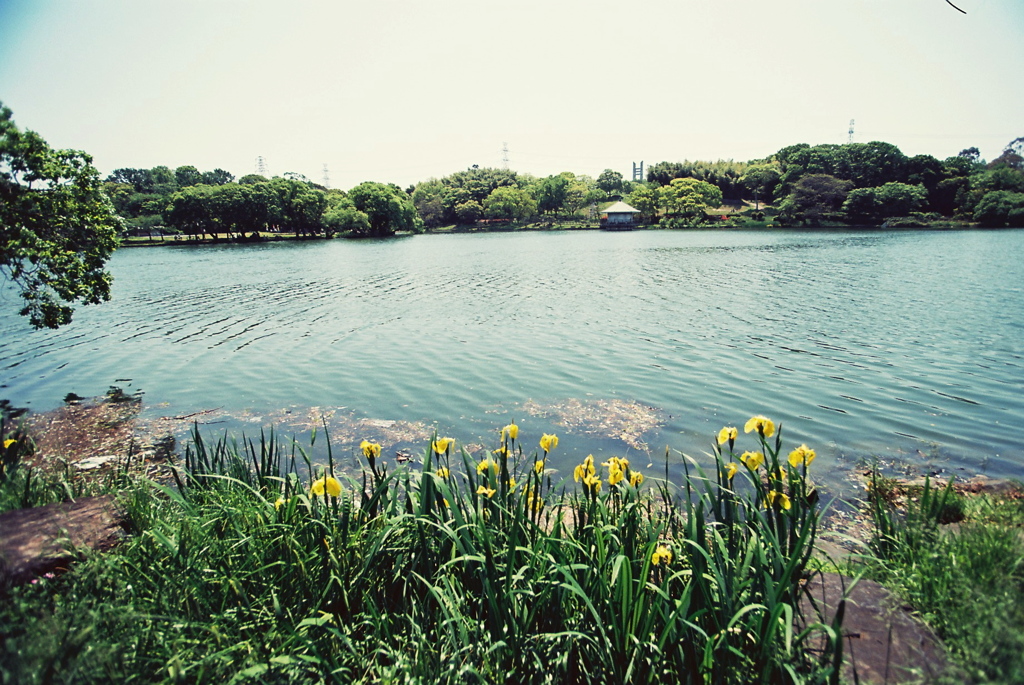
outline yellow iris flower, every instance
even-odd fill
[[[634,471],[630,476],[630,484],[634,487],[639,487],[643,482],[645,477],[642,473]]]
[[[593,455],[589,455],[584,461],[574,469],[574,481],[579,482],[589,476],[593,476],[595,474],[595,470],[593,460]]]
[[[757,470],[764,461],[764,455],[760,452],[744,452],[740,458],[741,462],[751,470]]]
[[[814,450],[810,449],[804,444],[802,445],[790,453],[788,459],[790,466],[797,469],[800,464],[804,464],[809,467],[812,461],[816,458],[816,454]]]
[[[770,437],[775,433],[775,424],[768,418],[759,415],[753,417],[746,422],[744,429],[745,433],[749,433],[756,430],[765,438]]]
[[[315,481],[311,484],[311,493],[315,496],[324,496],[325,492],[332,497],[338,497],[341,492],[341,486],[339,481],[332,477],[325,476]]]
[[[515,423],[511,423],[505,426],[502,430],[502,434],[503,436],[507,434],[510,439],[515,440],[518,438],[519,427]]]
[[[735,441],[738,435],[738,430],[734,427],[723,427],[719,432],[717,438],[718,444],[721,445],[731,440]]]
[[[732,480],[738,470],[738,465],[734,462],[730,462],[725,464],[726,476],[727,480]]]
[[[14,439],[8,439],[3,441],[3,445],[4,449],[8,448],[16,442],[16,440]]]
[[[546,460],[539,460],[535,461],[534,468],[536,475],[542,475],[544,471]]]
[[[444,438],[440,438],[432,443],[432,447],[434,452],[439,455],[447,452],[450,446],[454,443],[454,439],[446,437]]]
[[[495,493],[497,492],[496,489],[486,487],[485,485],[480,485],[477,490],[477,494],[486,496],[488,498],[492,498]]]
[[[592,474],[583,477],[583,483],[586,488],[594,494],[596,494],[600,492],[602,485],[601,479]]]
[[[379,457],[381,453],[381,445],[377,443],[372,443],[366,440],[362,440],[360,447],[366,459],[375,459]]]
[[[286,502],[286,500],[282,497],[277,498],[277,499],[274,504],[275,508],[275,510],[280,510],[280,509]]]
[[[493,470],[494,473],[498,473],[499,469],[497,462],[491,459],[483,459],[477,466],[477,474],[483,474],[489,469]]]
[[[772,490],[767,493],[766,499],[769,506],[775,506],[778,502],[778,506],[786,510],[790,510],[792,505],[789,497],[784,493]]]
[[[671,564],[673,557],[671,550],[665,545],[658,545],[653,553],[651,562],[653,566],[663,565],[661,564],[667,565]]]
[[[558,437],[554,434],[543,434],[539,444],[543,451],[547,453],[554,450],[558,444]]]
[[[450,472],[448,468],[443,467],[436,470],[436,475],[442,479],[446,479],[450,477]]]

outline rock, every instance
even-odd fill
[[[76,501],[0,513],[0,589],[28,581],[45,573],[60,570],[79,557],[79,550],[86,549],[106,550],[117,544],[124,535],[121,523],[122,517],[114,505],[112,496],[82,498]]]
[[[116,461],[118,457],[115,455],[103,455],[83,459],[75,464],[76,468],[81,471],[93,470],[94,469],[99,468],[112,461]]]
[[[819,573],[808,582],[801,603],[801,610],[807,622],[819,621],[830,624],[841,599],[847,593],[842,632],[844,639],[844,660],[842,681],[867,684],[931,682],[947,670],[948,665],[942,644],[930,629],[901,607],[898,599],[889,591],[876,582],[862,579],[856,582],[850,577],[829,573]]]

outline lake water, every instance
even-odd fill
[[[1019,477],[1024,473],[1024,231],[902,232],[837,232],[640,231],[433,235],[384,240],[122,249],[109,262],[116,281],[112,301],[78,309],[73,324],[57,331],[33,332],[16,312],[18,298],[8,289],[0,299],[0,396],[39,411],[59,405],[65,394],[99,395],[112,385],[145,393],[147,418],[218,409],[196,417],[215,430],[247,430],[272,423],[294,433],[318,411],[349,422],[335,427],[342,452],[363,437],[390,440],[395,450],[432,427],[469,445],[494,445],[495,430],[515,417],[531,450],[542,432],[557,432],[562,440],[552,463],[564,470],[586,455],[630,454],[635,464],[662,463],[666,445],[696,457],[709,451],[714,432],[762,413],[783,424],[787,446],[805,442],[819,452],[814,471],[834,489],[858,460],[876,455],[935,470]]]

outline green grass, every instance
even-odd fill
[[[882,496],[875,499],[874,510],[876,533],[873,543],[878,559],[871,567],[871,574],[893,589],[935,629],[963,673],[952,676],[951,682],[959,682],[964,673],[977,683],[1024,683],[1024,556],[1024,501],[987,495],[965,498],[954,493],[950,486],[940,492],[927,485],[923,490],[913,493],[905,515],[898,515]],[[951,521],[958,521],[954,530],[939,524]],[[885,481],[877,491],[888,492]]]
[[[578,477],[559,480],[545,465],[546,451],[530,451],[507,432],[483,462],[442,442],[425,447],[421,462],[387,470],[370,444],[358,456],[358,476],[343,476],[328,443],[326,465],[313,465],[300,447],[263,434],[259,442],[224,439],[210,445],[195,433],[174,488],[136,480],[120,494],[132,536],[111,554],[89,554],[64,575],[10,590],[0,606],[0,683],[98,682],[329,682],[716,683],[837,682],[837,628],[801,620],[798,596],[819,519],[816,495],[807,485],[805,467],[779,471],[780,440],[754,439],[767,464],[733,468],[732,440],[709,476],[689,460],[681,483],[661,479],[648,472],[645,487],[627,461],[581,464]],[[826,651],[814,651],[825,634]]]

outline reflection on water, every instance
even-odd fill
[[[1024,409],[1024,309],[1019,306],[1024,279],[1023,232],[655,232],[423,236],[387,241],[125,249],[110,262],[116,279],[112,302],[79,310],[73,325],[55,332],[30,332],[16,314],[17,298],[8,290],[1,299],[0,395],[41,410],[57,405],[65,393],[99,394],[112,384],[145,391],[151,417],[220,408],[232,415],[307,414],[312,406],[339,408],[353,417],[423,425],[474,444],[492,445],[497,428],[516,417],[526,436],[555,431],[566,434],[554,459],[564,467],[591,452],[663,452],[666,444],[695,456],[709,451],[711,436],[723,425],[741,425],[751,414],[766,413],[784,424],[788,442],[817,447],[822,474],[865,454],[927,456],[943,468],[985,469],[994,476],[1020,476],[1024,455],[1016,432]],[[659,417],[614,438],[534,407],[566,407],[575,402],[587,408],[653,407]]]

